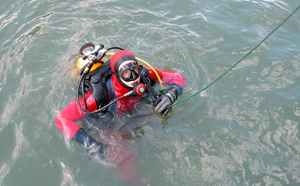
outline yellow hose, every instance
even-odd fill
[[[137,60],[143,63],[148,66],[148,67],[152,69],[152,70],[155,74],[157,77],[161,87],[163,90],[163,87],[161,79],[156,70],[149,64],[145,61],[141,59],[136,57]],[[114,53],[106,53],[106,56],[110,56],[114,55]]]

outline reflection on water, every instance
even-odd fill
[[[245,54],[274,28],[300,3],[296,0],[231,1],[227,0],[217,1],[163,1],[153,0],[133,2],[129,1],[82,1],[78,2],[56,1],[33,1],[23,2],[17,0],[2,2],[0,21],[1,55],[0,72],[0,149],[0,185],[100,185],[127,185],[118,179],[118,169],[104,166],[88,159],[84,151],[79,145],[67,140],[54,125],[56,116],[63,108],[76,98],[76,76],[72,71],[73,62],[78,56],[79,47],[86,42],[104,43],[106,47],[119,46],[127,49],[157,68],[175,70],[184,74],[187,80],[187,86],[180,100],[195,93],[220,75]],[[299,61],[300,57],[299,12],[296,12],[290,19],[244,61],[209,89],[194,97],[174,107],[171,117],[163,119],[154,114],[151,107],[144,107],[128,114],[117,123],[116,131],[126,131],[125,135],[109,135],[89,124],[94,123],[94,119],[88,118],[80,123],[101,134],[99,138],[107,143],[120,142],[115,146],[123,156],[122,148],[128,146],[128,154],[134,153],[133,161],[143,184],[154,185],[294,185],[300,184],[299,161],[299,119],[300,115],[299,98]],[[99,125],[112,124],[112,119],[98,121]]]

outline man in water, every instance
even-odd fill
[[[101,66],[94,67],[89,73],[86,79],[88,86],[84,99],[80,98],[78,104],[77,100],[74,101],[61,111],[56,120],[56,125],[63,133],[66,137],[77,142],[86,149],[88,154],[92,157],[97,157],[104,162],[107,159],[111,159],[118,168],[120,180],[132,181],[136,179],[138,175],[136,168],[133,163],[134,151],[130,150],[128,143],[121,131],[109,130],[99,135],[99,139],[97,140],[80,126],[75,122],[87,116],[89,112],[94,111],[121,97],[136,88],[138,84],[142,82],[141,74],[143,70],[147,71],[146,76],[148,83],[152,86],[158,81],[158,77],[151,68],[139,65],[134,55],[130,52],[126,50],[120,50],[113,55],[110,60],[105,63]],[[162,115],[167,115],[171,106],[182,92],[186,82],[184,77],[179,72],[155,69],[161,79],[168,87],[164,94],[159,95],[153,104],[154,110]],[[113,112],[115,114],[121,115],[135,107],[141,100],[143,96],[135,95],[133,96],[127,96],[120,99],[108,108],[110,109],[102,110],[100,114],[104,115],[108,112]],[[103,75],[103,68],[108,68],[110,72]],[[84,104],[87,112],[83,111]]]

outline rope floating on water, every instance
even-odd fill
[[[300,9],[300,4],[296,9],[291,12],[280,24],[276,27],[264,38],[257,44],[246,54],[234,64],[227,70],[217,78],[202,89],[198,91],[190,96],[179,101],[167,107],[171,107],[173,106],[181,103],[195,96],[208,88],[220,79],[230,71],[237,65],[253,52],[256,49],[267,39],[280,27],[297,11]]]

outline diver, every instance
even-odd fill
[[[78,67],[81,68],[81,79],[78,84],[78,98],[72,102],[59,113],[56,119],[56,125],[66,137],[77,142],[84,147],[89,155],[98,156],[101,160],[108,158],[105,152],[113,144],[100,139],[97,140],[79,125],[75,122],[89,115],[103,115],[112,110],[119,114],[123,114],[131,109],[141,101],[142,97],[146,96],[145,92],[148,92],[151,97],[153,102],[154,110],[162,116],[168,115],[172,105],[183,91],[186,81],[184,77],[180,73],[173,71],[162,70],[140,65],[136,57],[130,52],[121,48],[105,62],[103,57],[107,54],[103,45],[94,46],[90,43],[85,45],[80,50],[81,57],[78,61]],[[124,180],[130,180],[136,178],[135,168],[131,165],[133,156],[131,150],[130,152],[124,148],[121,154],[129,154],[124,158],[117,162],[117,166],[122,172],[120,178]],[[168,88],[160,93],[156,92],[153,87],[160,79]],[[84,49],[91,46],[95,49],[91,52],[83,53]],[[126,142],[120,140],[126,147]],[[101,122],[101,116],[99,121]]]

